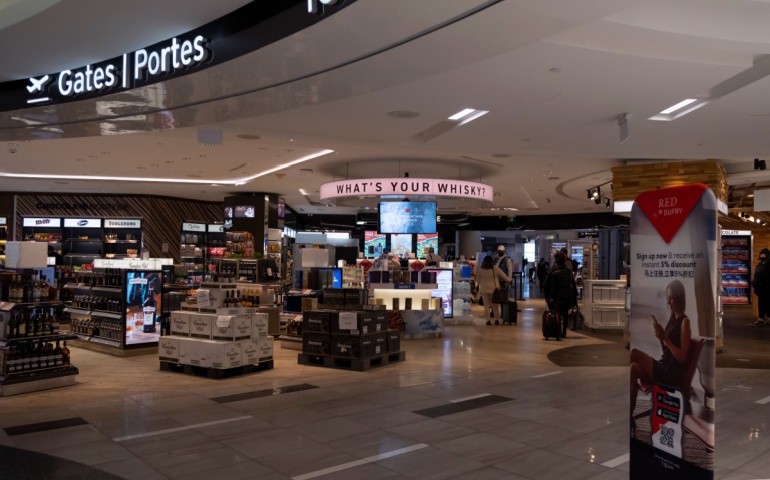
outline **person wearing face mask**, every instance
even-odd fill
[[[766,318],[770,311],[770,265],[768,265],[768,258],[770,255],[770,250],[763,248],[759,255],[759,262],[755,268],[754,277],[752,283],[752,288],[758,299],[758,317],[756,321],[750,325],[754,327],[759,326],[770,326],[770,321]]]

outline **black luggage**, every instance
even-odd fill
[[[516,300],[509,300],[508,302],[501,305],[501,311],[502,323],[506,324],[517,325],[517,318],[518,308]]]
[[[575,330],[582,330],[583,326],[584,318],[578,306],[576,306],[569,312],[569,325],[570,329]]]
[[[562,326],[561,319],[556,311],[549,310],[543,313],[542,324],[543,335],[546,341],[551,337],[555,338],[557,340],[561,340]]]

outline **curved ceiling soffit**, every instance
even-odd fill
[[[567,180],[558,184],[555,188],[556,193],[563,197],[571,200],[582,201],[588,199],[581,197],[575,197],[564,192],[564,188],[573,183],[581,181],[589,177],[605,174],[610,171],[610,179],[611,177],[611,170],[604,169],[598,171],[587,173],[583,175]]]
[[[338,70],[364,61],[386,52],[390,51],[462,21],[491,7],[504,0],[490,0],[443,22],[367,53],[329,66],[288,79],[257,87],[236,92],[211,97],[204,100],[192,101],[185,104],[172,107],[156,107],[138,111],[93,117],[46,123],[38,123],[31,125],[0,126],[0,132],[12,130],[31,130],[48,127],[115,121],[140,115],[150,115],[165,112],[181,111],[188,108],[210,105],[246,95],[259,93],[286,86]],[[197,75],[206,75],[205,70],[186,77],[182,77],[178,80]],[[142,88],[115,94],[122,95],[130,94]],[[34,109],[6,112],[10,114],[36,110]],[[162,125],[151,130],[161,130],[166,127]],[[198,123],[194,122],[186,125],[180,127],[194,126]],[[227,120],[233,120],[239,117],[232,117]],[[160,82],[152,85],[158,85],[164,82]],[[102,98],[109,99],[109,95]]]

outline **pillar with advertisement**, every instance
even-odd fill
[[[714,411],[718,257],[717,206],[715,196],[705,184],[692,185],[648,191],[636,198],[631,217],[631,313],[629,327],[631,343],[630,479],[714,479]]]

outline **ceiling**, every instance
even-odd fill
[[[439,199],[439,210],[480,215],[511,215],[538,215],[608,211],[587,198],[586,189],[611,181],[611,166],[633,162],[720,159],[733,176],[753,171],[753,159],[770,155],[770,60],[770,0],[434,0],[358,1],[317,24],[256,52],[211,69],[125,94],[68,104],[0,114],[0,190],[154,194],[210,200],[241,192],[271,192],[285,195],[287,204],[301,213],[354,213],[374,206],[373,199],[319,199],[320,184],[345,179],[410,176],[470,180],[494,186],[494,204]],[[0,44],[14,47],[0,49],[0,81],[17,80],[98,62],[189,31],[249,2],[242,0],[164,0],[162,12],[151,1],[59,0],[0,0]],[[711,98],[706,106],[670,122],[649,121],[651,116],[687,98]],[[488,114],[463,126],[446,122],[449,116],[465,108],[487,110]],[[31,178],[40,175],[124,177],[135,181]],[[618,116],[629,117],[629,138],[621,143]],[[770,183],[770,174],[759,172],[747,182]],[[161,178],[178,182],[146,181]]]

